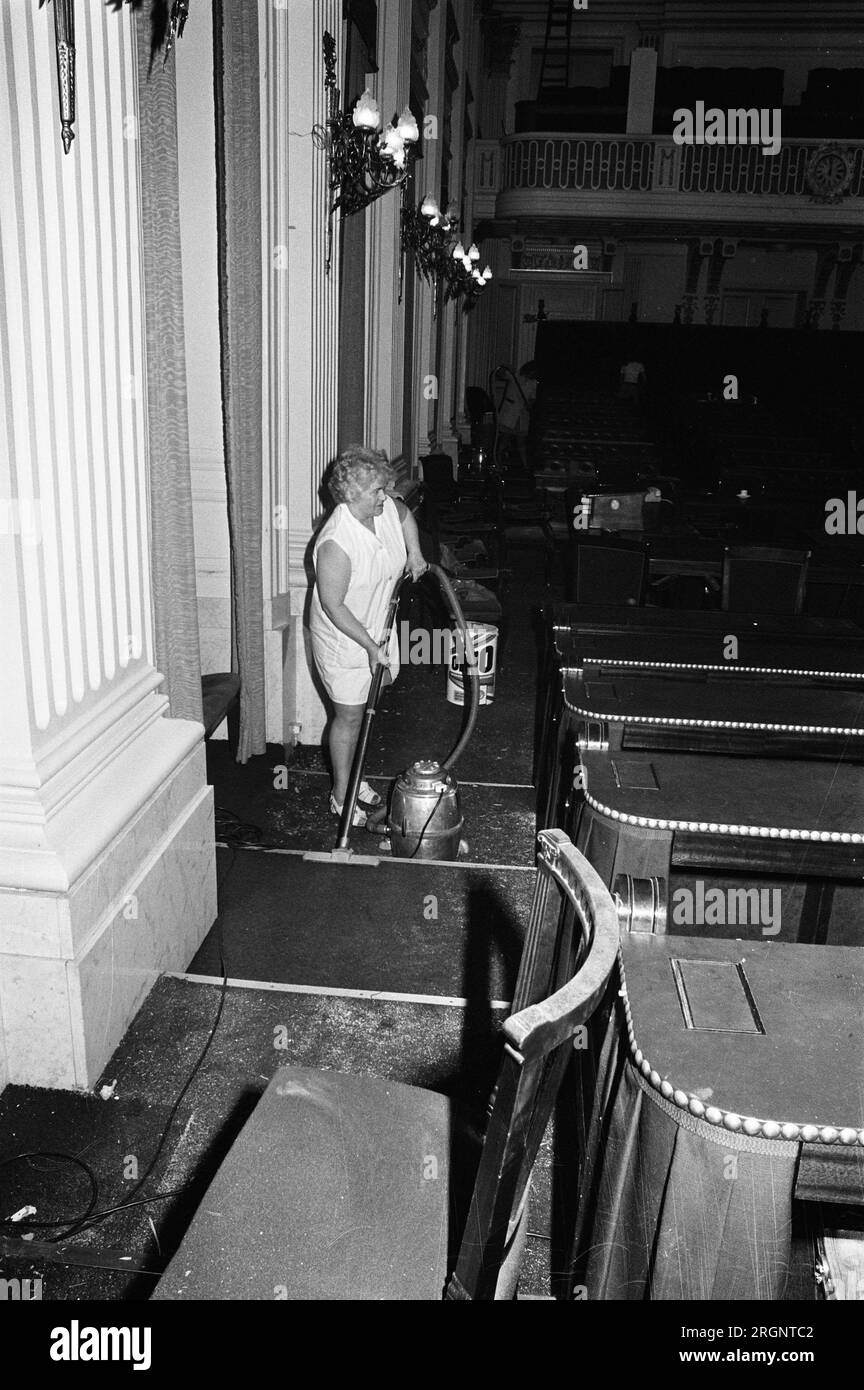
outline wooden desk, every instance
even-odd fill
[[[644,539],[649,545],[649,571],[652,577],[685,577],[692,576],[719,580],[722,574],[723,562],[723,545],[717,541],[709,540],[692,533],[682,536],[645,532]]]
[[[732,614],[715,610],[691,610],[628,606],[557,604],[551,607],[552,628],[557,641],[573,634],[633,632],[698,634],[709,636],[731,633],[768,638],[790,638],[797,642],[834,642],[857,639],[864,643],[864,631],[850,620],[764,614]]]
[[[600,868],[584,847],[594,827],[608,843],[622,837],[638,847],[642,832],[658,832],[667,843],[656,856],[667,879],[670,865],[864,880],[864,780],[857,765],[701,756],[674,752],[634,753],[610,745],[608,752],[581,750],[583,799],[579,816],[579,848]],[[620,865],[621,854],[614,855],[616,872],[633,872]]]
[[[623,976],[630,1009],[629,1039],[632,1054],[642,1051],[641,1071],[655,1090],[651,1072],[668,1077],[673,1092],[666,1097],[681,1108],[703,1116],[707,1109],[709,1122],[736,1132],[743,1127],[744,1117],[760,1117],[745,1130],[771,1139],[786,1137],[811,1144],[864,1145],[864,1052],[861,1047],[861,1027],[864,1018],[864,954],[855,949],[777,943],[742,943],[628,932],[622,939]],[[710,1105],[693,1103],[706,1078],[712,1078]],[[740,1127],[727,1124],[730,1113],[743,1119]],[[673,1091],[682,1091],[689,1099],[683,1107]],[[859,1188],[853,1200],[864,1200]]]
[[[625,608],[556,605],[549,611],[550,637],[549,665],[579,669],[587,662],[626,663],[634,669],[675,669],[691,666],[708,667],[739,672],[745,669],[759,672],[790,671],[844,677],[864,675],[864,630],[848,620],[766,615],[760,617],[711,611],[629,607]],[[737,640],[737,657],[729,659],[729,636]]]
[[[864,688],[864,630],[845,620],[804,618],[767,618],[763,621],[723,613],[639,608],[580,608],[577,631],[574,606],[560,604],[547,609],[547,646],[544,705],[538,761],[538,823],[550,824],[550,785],[553,778],[562,702],[562,670],[578,676],[591,666],[599,678],[625,674],[727,679],[757,677],[764,682],[796,680],[811,689],[821,687],[853,690]],[[737,660],[727,660],[729,635],[737,639]]]
[[[864,688],[815,688],[790,680],[736,679],[708,673],[658,676],[609,673],[591,667],[580,672],[565,670],[562,677],[565,715],[580,740],[609,741],[611,727],[621,749],[708,752],[768,757],[845,760],[851,762],[864,761]]]
[[[572,737],[558,745],[556,801],[548,818],[566,830],[611,889],[621,876],[657,880],[655,925],[666,910],[668,930],[687,935],[864,947],[864,788],[860,765],[692,755],[669,752],[639,753],[621,749],[612,739],[606,752],[577,748]]]
[[[848,638],[833,644],[798,641],[792,636],[776,639],[729,628],[738,638],[738,660],[724,660],[722,639],[717,636],[679,632],[651,634],[632,632],[624,634],[559,634],[553,649],[555,667],[580,672],[590,665],[608,671],[654,674],[690,672],[737,679],[744,675],[759,675],[769,680],[794,677],[813,685],[854,686],[864,682],[864,640]]]
[[[864,956],[858,950],[628,934],[621,942],[621,988],[600,1055],[600,1081],[591,1124],[577,1248],[578,1278],[597,1299],[777,1299],[783,1296],[790,1261],[792,1197],[861,1204],[864,1199],[864,1073],[860,1037],[864,998]]]

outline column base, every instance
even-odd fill
[[[185,970],[217,913],[212,789],[207,785],[205,755],[199,726],[184,721],[160,720],[146,732],[147,747],[137,751],[167,765],[162,782],[126,820],[66,891],[0,888],[0,1013],[8,1083],[67,1089],[91,1089],[160,973]],[[87,838],[87,806],[82,806],[81,839]],[[111,795],[108,784],[87,795]],[[134,780],[127,762],[127,781]]]
[[[330,715],[318,682],[308,629],[304,624],[304,610],[308,590],[304,588],[292,592],[282,612],[281,625],[268,635],[267,720],[267,740],[276,744],[320,744]]]

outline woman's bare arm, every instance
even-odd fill
[[[411,511],[401,499],[395,499],[407,552],[408,568],[414,580],[418,579],[428,568],[427,563],[422,554],[416,521]]]
[[[370,658],[379,656],[379,644],[347,607],[344,602],[350,582],[351,568],[349,558],[337,543],[327,540],[319,548],[316,561],[316,581],[322,609],[330,620],[340,631],[363,647]]]

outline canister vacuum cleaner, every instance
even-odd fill
[[[451,772],[473,733],[480,701],[480,683],[476,659],[461,606],[447,576],[440,566],[432,564],[429,569],[439,583],[461,635],[466,677],[470,685],[470,699],[466,705],[467,714],[459,737],[448,757],[441,762],[431,759],[418,760],[396,778],[389,797],[389,804],[367,817],[367,828],[373,831],[382,829],[386,821],[393,856],[426,860],[455,860],[458,856],[463,824],[458,785]],[[379,665],[375,671],[367,700],[340,823],[334,858],[349,857],[348,838],[361,782],[372,722],[382,689],[385,667]],[[385,641],[389,640],[395,621],[401,590],[407,575],[396,586],[387,615]]]

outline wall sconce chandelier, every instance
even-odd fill
[[[473,243],[466,249],[458,237],[459,225],[452,205],[442,212],[434,196],[429,192],[418,209],[402,208],[401,233],[403,268],[400,277],[400,299],[404,269],[404,257],[407,250],[412,250],[418,273],[435,289],[435,301],[440,291],[444,304],[461,298],[464,312],[473,308],[486,285],[494,276],[488,264],[483,271],[479,270],[480,251]]]
[[[326,75],[324,84],[329,93],[326,126],[314,128],[319,145],[327,150],[329,170],[328,246],[326,268],[329,272],[332,256],[333,218],[338,209],[344,217],[358,213],[391,189],[405,184],[419,139],[419,129],[410,107],[406,106],[395,124],[391,122],[379,133],[381,117],[378,105],[367,88],[349,110],[343,110],[336,75],[336,44],[332,34],[325,32],[323,42]]]

